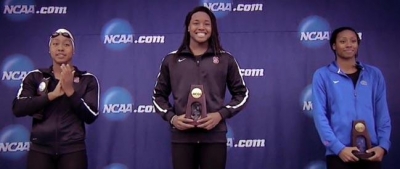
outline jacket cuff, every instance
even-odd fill
[[[173,125],[173,121],[175,117],[176,118],[178,116],[174,115],[169,122],[170,122],[171,125]]]
[[[387,154],[388,151],[389,152],[390,145],[390,141],[386,140],[388,139],[381,138],[380,140],[379,138],[379,146],[383,148]]]
[[[341,151],[345,148],[345,144],[344,146],[340,141],[337,141],[333,143],[330,147],[331,150],[337,155],[339,155]]]
[[[230,113],[228,109],[224,107],[225,108],[223,108],[218,111],[220,114],[223,120],[224,119],[229,118],[230,117]]]
[[[170,122],[172,118],[175,114],[173,111],[168,111],[164,116],[166,121]]]

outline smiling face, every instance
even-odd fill
[[[358,40],[357,36],[359,36],[356,33],[350,30],[343,30],[343,31],[337,34],[337,37],[335,42],[332,46],[332,48],[335,52],[337,57],[337,59],[343,59],[348,60],[346,59],[351,59],[355,58],[358,52],[359,43]]]
[[[62,64],[70,64],[72,60],[72,58],[74,51],[72,40],[73,39],[63,36],[60,35],[52,38],[51,37],[50,46],[50,54],[53,60],[53,64],[61,65]]]
[[[188,27],[188,31],[190,35],[190,43],[197,43],[199,44],[208,43],[209,38],[211,37],[212,31],[212,26],[210,17],[207,13],[200,11],[195,13],[191,16],[191,18],[190,23]]]

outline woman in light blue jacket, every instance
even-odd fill
[[[378,68],[357,61],[358,49],[360,42],[360,38],[354,29],[349,27],[342,27],[333,31],[330,40],[330,45],[335,55],[336,59],[329,65],[319,68],[313,75],[312,89],[313,99],[313,114],[315,126],[319,134],[321,140],[326,147],[326,155],[327,169],[352,169],[356,168],[371,169],[380,169],[383,156],[389,151],[390,145],[391,122],[386,99],[386,89],[384,77]],[[367,133],[367,135],[358,135],[366,137],[356,137],[357,139],[353,141],[352,133],[357,133],[356,131]],[[355,125],[358,121],[363,123]],[[371,147],[367,146],[370,141]]]

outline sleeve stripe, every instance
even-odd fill
[[[100,87],[99,82],[96,76],[90,73],[86,73],[82,75],[87,75],[92,76],[94,77],[97,83],[98,89],[97,94],[98,92],[97,101],[97,110],[99,111],[100,102],[99,104],[100,95]],[[99,112],[96,112],[91,109],[84,100],[82,97],[81,100],[82,100],[84,104],[87,108],[94,116],[98,116]]]
[[[235,109],[240,107],[244,105],[247,101],[249,94],[248,96],[249,91],[246,86],[245,83],[244,78],[243,80],[243,76],[240,72],[240,75],[242,83],[246,88],[245,96],[241,102],[239,104],[231,106],[232,105],[227,105],[226,108],[231,108]],[[240,68],[235,58],[234,60],[237,66],[238,70],[240,70]]]
[[[152,97],[153,103],[157,109],[161,112],[165,113],[169,112],[167,110],[160,107],[156,102],[156,98],[154,96]],[[160,65],[159,70],[159,74],[158,72],[157,79],[158,79],[161,73],[161,66],[163,65]],[[155,84],[155,88],[157,86],[158,80],[157,80]],[[153,94],[156,94],[156,92],[157,91],[153,90]],[[165,58],[163,58],[161,62],[161,63],[163,62]],[[174,52],[170,52],[173,53],[177,51],[172,51]]]
[[[20,87],[17,93],[17,99],[24,99],[28,97],[21,97],[22,92],[23,88],[23,82],[27,76],[31,73],[33,73],[37,72],[42,73],[37,69],[29,72],[28,72],[26,76],[22,79]]]
[[[165,109],[163,109],[156,103],[155,98],[156,97],[151,97],[153,98],[153,103],[157,109],[161,112],[165,113],[169,112]]]

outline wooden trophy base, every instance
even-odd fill
[[[371,152],[371,153],[362,152],[354,151],[352,152],[357,158],[366,160],[374,155],[376,153]]]

